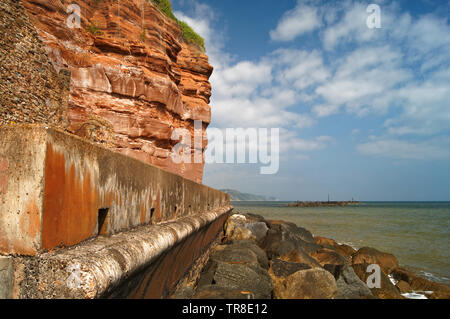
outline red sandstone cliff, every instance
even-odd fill
[[[170,156],[170,151],[177,142],[171,140],[172,131],[177,128],[186,128],[193,132],[193,120],[203,120],[203,132],[209,123],[211,116],[209,102],[212,87],[208,81],[213,69],[208,62],[208,57],[195,47],[183,41],[181,31],[176,23],[165,16],[146,0],[92,0],[76,1],[81,9],[81,28],[69,28],[67,8],[74,1],[58,0],[22,0],[24,6],[42,41],[56,71],[65,68],[71,70],[71,76],[68,115],[69,131],[107,145],[117,151],[155,165],[201,183],[204,164],[174,164]]]

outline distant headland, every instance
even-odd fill
[[[231,198],[231,201],[279,201],[279,199],[275,197],[259,195],[252,194],[246,193],[242,193],[236,190],[230,189],[221,189],[220,191],[230,194]]]
[[[296,202],[289,203],[284,206],[289,207],[333,207],[340,206],[357,205],[361,203],[357,201],[298,201]]]

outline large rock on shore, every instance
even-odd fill
[[[253,242],[248,240],[235,240],[230,243],[230,244],[222,246],[225,254],[227,251],[240,250],[246,250],[250,251],[256,255],[258,263],[262,268],[267,269],[269,268],[269,261],[266,252]]]
[[[264,239],[267,234],[268,230],[266,223],[262,222],[254,222],[252,223],[248,223],[244,226],[249,230],[250,230],[253,236],[255,237],[256,241],[260,241],[260,240]]]
[[[197,289],[193,291],[189,289],[183,294],[191,298],[231,299],[248,298],[311,299],[371,299],[375,298],[388,299],[406,299],[400,294],[410,292],[426,292],[428,298],[450,298],[450,287],[426,280],[405,269],[398,267],[398,262],[395,256],[367,247],[356,251],[350,246],[338,244],[334,240],[323,237],[313,237],[310,232],[292,223],[277,221],[266,221],[262,216],[245,214],[235,214],[228,220],[225,230],[227,234],[223,243],[215,248],[197,283]],[[368,266],[373,264],[380,265],[380,287],[370,289],[367,284],[369,276],[374,272],[367,272]]]
[[[388,253],[382,252],[374,248],[368,247],[364,247],[359,249],[356,253],[352,255],[352,265],[365,264],[375,264],[379,265],[384,273],[388,275],[396,268],[398,267],[398,262],[397,258],[393,255]]]
[[[316,243],[324,248],[335,250],[340,254],[343,256],[348,257],[356,253],[355,249],[348,245],[343,244],[339,244],[335,241],[332,239],[327,238],[318,236],[317,235],[314,239]]]
[[[387,275],[382,271],[380,271],[380,288],[372,288],[370,289],[373,295],[381,299],[404,299],[399,290],[391,281]],[[363,283],[367,283],[368,279],[373,273],[367,271],[369,264],[353,264],[352,267],[354,271],[359,278]]]
[[[300,248],[289,251],[289,252],[278,257],[280,259],[286,261],[306,264],[312,268],[321,268],[322,266],[318,261],[309,255]]]
[[[268,228],[265,222],[261,221],[261,217],[254,215],[251,216],[242,214],[235,214],[230,217],[226,223],[225,228],[225,235],[228,240],[248,240],[259,241],[263,239],[267,234]]]
[[[257,254],[252,251],[252,250],[240,247],[236,245],[227,245],[213,252],[210,257],[210,261],[221,262],[225,262],[238,264],[242,264],[250,266],[260,266]]]
[[[216,285],[227,288],[239,289],[242,291],[249,291],[252,297],[256,299],[270,299],[272,294],[273,284],[268,272],[260,267],[251,267],[240,264],[234,264],[223,262],[218,262],[214,277],[214,281]]]
[[[274,297],[278,299],[330,299],[334,298],[337,292],[337,285],[333,276],[327,271],[323,269],[310,269],[306,270],[301,270],[294,273],[275,286],[274,293]]]
[[[216,285],[207,285],[199,288],[195,294],[190,298],[195,299],[249,299],[249,293],[245,291],[241,291],[240,289],[233,288],[229,288]]]
[[[298,226],[294,223],[277,220],[268,220],[267,222],[269,226],[270,229],[274,229],[275,230],[280,231],[285,234],[288,234],[296,238],[298,238],[306,242],[311,243],[315,243],[314,237],[312,236],[311,232],[304,228]]]
[[[297,226],[295,224],[278,221],[268,221],[269,229],[264,239],[259,242],[260,247],[266,251],[269,258],[272,259],[286,255],[296,250],[308,253],[314,252],[322,247],[316,244],[311,233],[305,229]]]
[[[309,265],[301,263],[286,261],[280,259],[276,259],[270,262],[269,276],[271,276],[274,286],[274,293],[273,291],[274,298],[282,298],[279,296],[283,295],[283,292],[286,288],[286,279],[291,275],[297,272],[297,271],[311,269]]]
[[[267,271],[268,265],[268,260],[264,251],[254,243],[250,241],[233,241],[231,244],[218,246],[212,253],[208,262],[200,276],[196,297],[199,298],[215,298],[222,295],[234,295],[238,292],[244,292],[248,297],[253,298],[264,299],[271,298],[273,286],[272,280]]]
[[[397,285],[403,292],[407,292],[416,291],[420,292],[426,291],[430,291],[434,292],[429,296],[432,299],[450,299],[450,287],[446,285],[435,282],[430,281],[417,275],[409,270],[399,267],[392,271],[392,275],[395,280],[399,281]]]
[[[270,274],[276,277],[281,277],[285,278],[296,272],[300,270],[304,270],[311,269],[309,265],[301,263],[291,262],[278,259],[274,260],[270,262],[270,267],[269,274]]]
[[[400,280],[396,285],[398,289],[399,289],[402,294],[405,293],[409,293],[413,291],[410,285],[406,282],[402,280]]]
[[[348,266],[344,266],[338,274],[337,283],[337,290],[336,299],[372,299],[375,297],[365,283],[361,281],[359,277],[356,274],[352,267]]]
[[[317,261],[323,266],[327,264],[338,265],[343,265],[349,263],[349,261],[344,257],[340,254],[334,250],[325,248],[322,248],[312,253],[311,252],[310,256],[317,260]]]

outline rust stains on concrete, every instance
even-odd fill
[[[57,129],[40,126],[26,126],[19,125],[12,127],[0,127],[0,146],[3,151],[0,160],[1,173],[6,176],[7,189],[5,195],[0,195],[0,254],[33,255],[58,248],[74,246],[99,234],[108,236],[132,229],[142,225],[153,225],[193,215],[206,213],[214,209],[229,206],[229,196],[223,193],[140,161],[117,153]],[[102,213],[106,213],[104,220],[99,222]]]
[[[43,208],[42,243],[42,248],[48,250],[57,247],[74,245],[95,235],[96,231],[98,209],[97,198],[97,193],[93,188],[89,171],[77,170],[74,163],[71,163],[68,170],[66,168],[66,160],[64,154],[54,150],[51,144],[47,144],[47,149],[45,171],[45,184]]]

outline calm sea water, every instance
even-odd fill
[[[394,254],[398,259],[401,266],[411,269],[426,278],[443,283],[450,284],[450,249],[449,245],[450,225],[450,202],[364,202],[359,205],[355,205],[343,207],[318,207],[310,208],[282,207],[288,202],[233,202],[236,211],[259,214],[268,219],[278,219],[293,222],[311,231],[314,235],[332,238],[340,243],[345,243],[357,248],[368,246]]]

